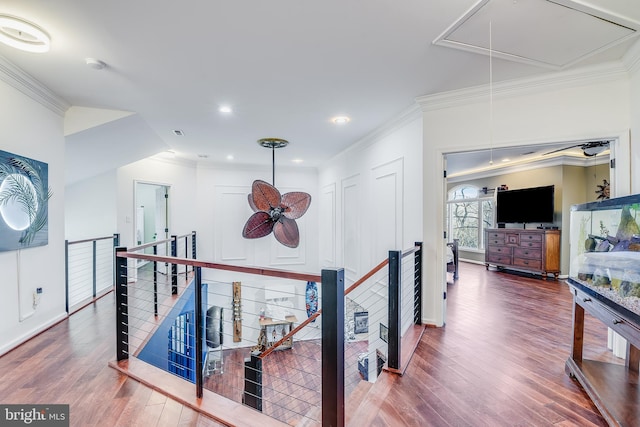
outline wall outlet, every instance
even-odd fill
[[[33,303],[32,305],[34,310],[39,305],[40,301],[41,295],[43,291],[42,287],[38,287],[33,293]]]

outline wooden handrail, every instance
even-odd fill
[[[132,258],[182,265],[229,271],[289,279],[307,281],[321,282],[321,276],[305,273],[301,273],[284,270],[262,268],[241,266],[200,261],[194,259],[166,256],[162,256],[146,254],[127,252],[116,252],[117,257]]]
[[[319,309],[318,311],[309,317],[299,325],[259,355],[258,357],[262,359],[269,355],[272,352],[279,346],[294,335],[299,331],[317,318],[321,313],[323,309]],[[361,285],[388,264],[388,259],[385,259],[362,277],[347,289],[344,291],[344,295],[347,295]]]

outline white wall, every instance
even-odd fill
[[[182,235],[192,232],[196,223],[197,200],[196,200],[198,183],[196,177],[195,164],[177,161],[148,158],[119,168],[117,172],[117,224],[121,237],[121,246],[131,247],[135,245],[135,199],[134,194],[135,182],[140,182],[165,185],[170,187],[169,194],[169,229],[171,235]]]
[[[197,222],[199,235],[199,258],[224,263],[267,267],[319,274],[317,225],[319,216],[319,203],[317,195],[318,177],[315,169],[305,168],[289,168],[276,165],[276,188],[283,194],[292,191],[302,191],[311,194],[311,204],[304,216],[296,220],[300,234],[300,243],[298,248],[288,248],[278,243],[272,234],[259,239],[243,239],[242,234],[244,224],[253,213],[249,206],[247,197],[251,192],[251,187],[254,180],[259,179],[272,183],[272,168],[242,167],[199,166],[197,171],[198,193]]]
[[[355,281],[388,256],[388,250],[401,250],[409,248],[422,238],[421,214],[423,195],[422,166],[422,119],[416,110],[410,110],[401,121],[359,142],[321,167],[320,172],[320,259],[323,267],[344,267],[347,284]],[[431,184],[424,188],[430,192]]]
[[[81,240],[89,238],[109,236],[117,232],[117,216],[116,171],[114,170],[67,186],[65,190],[65,235],[67,240]]]
[[[557,73],[546,77],[494,85],[494,147],[523,145],[594,138],[619,138],[621,146],[628,147],[630,122],[629,83],[628,74],[621,64],[610,64],[571,72]],[[443,174],[443,153],[489,148],[489,116],[487,87],[418,98],[424,113],[424,150],[423,157],[424,183],[434,189],[430,197],[424,199],[423,216],[426,265],[424,271],[425,294],[423,309],[425,322],[441,326],[445,318],[445,305],[442,297],[446,285],[443,244],[445,191]],[[617,168],[618,195],[629,191],[629,169]]]
[[[64,202],[65,198],[64,177],[64,161],[65,149],[63,133],[63,119],[61,115],[37,102],[4,82],[0,80],[0,149],[34,159],[48,164],[49,184],[53,193],[48,206],[48,245],[16,251],[0,252],[0,263],[2,295],[0,299],[0,355],[61,319],[65,317],[64,266]],[[40,303],[35,311],[32,306],[32,294],[36,287],[43,287],[43,292]]]

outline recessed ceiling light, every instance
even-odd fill
[[[224,113],[230,113],[232,112],[232,108],[228,106],[220,106],[219,108],[219,112]]]
[[[504,158],[503,157],[502,162],[508,162],[511,160],[508,158]]]
[[[230,154],[226,156],[226,159],[229,160],[234,160],[234,156]]]
[[[346,116],[337,116],[339,117],[335,117],[332,119],[333,123],[338,124],[345,124],[349,122],[350,120],[350,118]]]
[[[303,159],[295,158],[297,159],[292,159],[292,162],[295,163],[303,163],[304,161]]]
[[[104,69],[107,66],[104,62],[94,58],[86,58],[85,61],[86,65],[93,69],[98,70]]]
[[[37,53],[43,53],[50,50],[50,37],[40,28],[35,25],[24,20],[16,17],[5,15],[0,15],[0,42],[15,48],[25,51]]]

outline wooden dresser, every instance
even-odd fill
[[[500,228],[496,229],[485,229],[485,262],[487,270],[490,264],[502,268],[509,268],[533,272],[542,274],[543,279],[547,279],[547,274],[552,273],[557,280],[560,270],[560,231],[547,229],[516,229]]]

